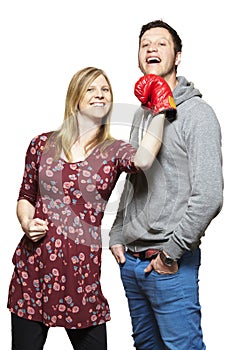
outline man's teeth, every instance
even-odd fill
[[[149,57],[151,58],[147,58],[146,62],[147,60],[147,63],[160,63],[160,59],[156,57]]]

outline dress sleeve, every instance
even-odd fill
[[[136,173],[141,172],[141,169],[135,166],[134,161],[135,154],[137,150],[130,144],[126,142],[122,141],[119,141],[118,149],[116,152],[116,157],[117,159],[120,172],[132,173]]]
[[[20,189],[19,193],[18,200],[23,199],[28,200],[34,207],[37,199],[38,187],[38,177],[39,161],[42,150],[44,146],[43,142],[48,137],[40,135],[42,136],[37,136],[32,139],[28,147],[25,158],[25,166],[23,178]]]

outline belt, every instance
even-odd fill
[[[142,260],[151,259],[156,257],[160,252],[160,250],[154,249],[149,249],[144,251],[138,252],[134,252],[128,249],[127,252],[130,255],[136,258],[138,258]]]

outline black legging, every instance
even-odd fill
[[[49,328],[42,323],[25,319],[18,316],[12,313],[12,350],[42,350],[44,346],[47,336]],[[82,329],[65,329],[68,335],[74,350],[107,350],[106,323],[96,326],[86,328]]]

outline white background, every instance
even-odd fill
[[[230,2],[226,0],[215,2],[208,0],[191,2],[184,0],[153,1],[149,0],[128,2],[119,0],[115,2],[103,0],[96,1],[48,0],[8,0],[0,4],[1,61],[0,68],[1,104],[1,204],[0,309],[1,349],[10,349],[10,315],[6,307],[8,287],[13,269],[11,259],[15,248],[21,236],[21,232],[15,215],[16,201],[23,171],[25,151],[31,138],[39,133],[57,128],[63,119],[65,96],[69,81],[77,70],[90,65],[104,69],[112,82],[116,103],[138,105],[133,93],[134,83],[141,75],[137,65],[138,36],[142,25],[150,21],[161,18],[177,30],[183,41],[183,49],[182,62],[177,73],[193,81],[203,94],[203,98],[214,108],[222,128],[225,185],[223,210],[209,227],[202,245],[202,264],[200,274],[200,298],[202,306],[202,323],[206,345],[208,350],[230,349],[232,345],[232,271],[232,191],[231,180],[233,97],[230,85],[232,78],[232,35]],[[126,301],[119,276],[118,267],[107,247],[107,233],[114,215],[111,207],[104,220],[105,244],[103,254],[102,287],[111,307],[112,320],[108,324],[108,336],[109,350],[132,350],[131,325]],[[50,329],[45,349],[71,349],[67,336],[62,328]],[[128,134],[128,128],[121,127],[113,130],[119,139]],[[112,203],[115,203],[119,192],[118,188]]]

